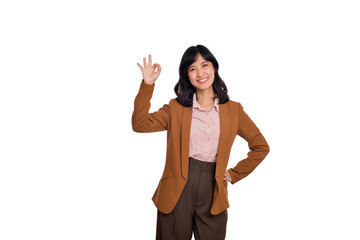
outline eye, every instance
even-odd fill
[[[209,66],[208,65],[208,64],[204,64],[203,67]]]
[[[192,71],[196,69],[192,68],[188,71]]]

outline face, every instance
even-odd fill
[[[187,72],[188,70],[188,74],[191,84],[198,90],[205,90],[211,88],[214,81],[215,74],[215,70],[212,63],[211,62],[204,59],[200,53],[198,53],[196,59],[196,61],[189,66]]]

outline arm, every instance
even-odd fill
[[[248,175],[257,167],[270,151],[269,146],[266,141],[264,137],[254,123],[244,111],[240,103],[239,104],[239,121],[238,132],[237,134],[243,138],[248,142],[248,146],[250,150],[247,155],[248,157],[238,162],[238,163],[235,167],[228,170],[232,180],[231,183],[233,184],[240,180],[244,178]]]
[[[156,81],[161,71],[161,67],[159,63],[152,64],[152,57],[150,53],[149,55],[148,64],[145,57],[143,59],[143,67],[138,62],[137,64],[142,71],[143,79],[141,83],[139,91],[135,99],[134,104],[134,110],[132,116],[132,127],[135,132],[149,132],[162,131],[167,129],[168,127],[170,116],[170,110],[169,105],[166,104],[161,108],[157,111],[153,113],[149,113],[150,105],[150,100],[152,96],[155,84],[155,80]]]
[[[139,91],[135,99],[134,104],[134,110],[132,116],[132,127],[135,132],[153,132],[167,130],[170,118],[170,109],[168,104],[164,104],[164,106],[157,111],[153,113],[149,113],[150,105],[151,107],[150,100],[152,96],[155,84],[151,85],[146,83],[142,80]]]

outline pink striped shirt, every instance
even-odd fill
[[[191,126],[190,141],[189,156],[194,158],[198,160],[209,162],[216,162],[217,157],[217,153],[219,141],[220,131],[220,122],[218,98],[214,99],[214,104],[211,110],[207,111],[202,108],[196,98],[196,91],[193,96],[192,119]]]

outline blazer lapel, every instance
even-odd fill
[[[224,164],[224,155],[226,147],[227,142],[226,142],[228,134],[228,127],[231,124],[229,115],[228,102],[223,104],[219,104],[220,125],[220,133],[218,149],[217,154],[217,161],[216,168],[215,177],[221,177],[221,180],[223,176],[219,175],[223,172]]]
[[[191,128],[192,112],[192,107],[183,107],[182,123],[181,128],[181,172],[184,179],[187,180],[188,176],[189,159],[189,155],[190,135]]]

